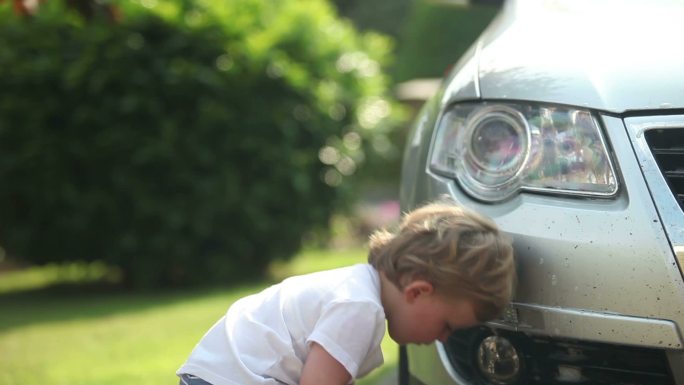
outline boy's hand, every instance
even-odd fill
[[[319,344],[312,342],[310,351],[305,361],[300,380],[300,385],[345,385],[349,383],[351,376],[348,371]]]

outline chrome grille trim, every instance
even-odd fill
[[[656,161],[672,192],[679,204],[680,208],[684,208],[684,128],[656,129],[644,130],[644,136]]]
[[[671,155],[680,156],[680,149],[684,150],[684,143],[680,143],[678,147],[671,144],[664,146],[669,148],[656,147],[655,151],[652,151],[646,137],[648,131],[659,130],[673,132],[684,132],[684,115],[665,115],[661,116],[628,117],[624,119],[625,125],[639,163],[665,231],[670,241],[673,251],[680,263],[680,272],[683,267],[681,255],[677,255],[684,246],[684,212],[678,196],[674,194],[671,188],[671,183],[668,178],[676,178],[681,170],[666,170],[662,173],[656,158]],[[684,191],[677,191],[677,194],[683,194]],[[671,137],[677,137],[674,133]],[[684,155],[680,159],[684,160]]]

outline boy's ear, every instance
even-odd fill
[[[409,303],[411,303],[421,296],[431,294],[434,290],[434,286],[429,282],[421,279],[412,281],[405,286],[402,290],[406,301]]]

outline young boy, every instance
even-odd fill
[[[469,327],[496,317],[511,299],[515,274],[511,240],[499,231],[494,222],[472,211],[444,202],[425,205],[405,215],[395,234],[381,229],[371,236],[368,263],[289,278],[278,284],[235,302],[223,317],[207,332],[178,371],[181,385],[211,385],[343,385],[351,383],[382,364],[383,360],[380,344],[387,326],[390,337],[399,344],[417,343],[424,344],[445,340],[456,329]]]

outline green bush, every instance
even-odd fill
[[[0,243],[10,255],[36,263],[101,260],[121,268],[130,284],[152,285],[251,278],[262,273],[269,260],[289,258],[299,248],[303,234],[326,225],[333,210],[347,204],[350,190],[349,178],[364,161],[377,162],[385,148],[371,145],[389,135],[392,105],[384,96],[387,81],[380,70],[388,59],[389,42],[380,36],[356,33],[350,25],[338,20],[324,0],[247,0],[213,3],[157,3],[150,0],[125,10],[129,16],[119,23],[83,22],[55,6],[26,21],[9,15],[8,4],[0,5]]]

